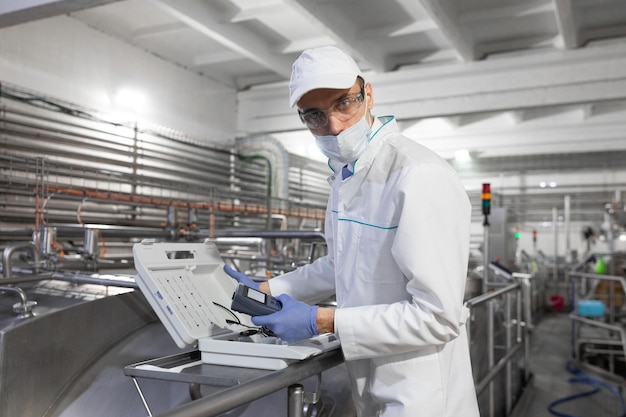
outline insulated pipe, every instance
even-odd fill
[[[269,136],[252,136],[244,138],[237,138],[236,142],[237,150],[243,157],[264,157],[270,164],[270,184],[272,184],[271,197],[275,197],[288,200],[289,194],[289,156],[282,144],[276,138]]]

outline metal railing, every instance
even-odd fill
[[[626,280],[623,276],[607,275],[588,273],[572,270],[567,275],[571,283],[572,311],[569,316],[572,321],[571,349],[573,358],[577,367],[588,369],[604,377],[612,380],[623,381],[624,378],[616,373],[616,360],[626,360],[626,330],[620,320],[624,316],[620,312],[624,302],[624,291],[626,291]],[[581,300],[594,300],[601,301],[606,307],[603,311],[588,315],[579,311],[579,305]],[[583,347],[587,353],[602,356],[607,359],[606,365],[602,367],[587,362],[587,358],[583,354]],[[621,286],[622,294],[617,294]]]
[[[522,362],[523,384],[527,383],[530,377],[528,368],[530,347],[529,332],[531,320],[531,315],[530,297],[531,293],[530,274],[513,273],[513,277],[518,281],[504,287],[482,294],[467,301],[466,306],[470,308],[471,314],[467,326],[468,338],[472,344],[472,320],[475,310],[484,305],[486,309],[487,343],[486,351],[487,355],[487,371],[485,375],[476,375],[480,378],[475,382],[477,395],[481,395],[485,389],[488,389],[488,416],[503,415],[496,411],[496,396],[494,379],[503,372],[505,380],[504,389],[505,415],[509,415],[512,411],[515,399],[513,376],[518,354],[522,353]],[[502,345],[496,345],[495,312],[496,303],[503,303],[503,318],[504,336]]]

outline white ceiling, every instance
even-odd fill
[[[310,147],[312,141],[287,104],[287,82],[293,61],[304,48],[334,43],[354,56],[374,88],[375,114],[395,114],[404,133],[451,160],[458,149],[467,149],[474,159],[464,165],[455,162],[470,191],[479,189],[481,181],[494,181],[502,195],[509,194],[515,198],[535,195],[551,199],[533,200],[518,210],[547,209],[562,202],[565,194],[591,203],[580,204],[581,215],[597,206],[600,214],[607,195],[626,188],[626,0],[160,0],[20,1],[0,0],[0,28],[56,15],[65,14],[130,45],[239,91],[238,127],[241,134],[272,134],[291,152],[316,158],[320,155]],[[538,186],[541,181],[558,183],[549,193]]]

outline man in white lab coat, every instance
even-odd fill
[[[472,374],[466,329],[467,311],[463,304],[469,247],[471,205],[455,170],[433,152],[401,135],[393,116],[375,117],[370,113],[374,103],[372,85],[366,82],[353,59],[335,47],[322,47],[304,51],[294,64],[290,84],[290,105],[297,108],[301,120],[309,128],[322,152],[329,158],[331,192],[327,207],[325,226],[328,255],[298,269],[260,284],[227,267],[226,271],[235,278],[277,297],[283,304],[281,312],[252,318],[255,324],[268,327],[284,340],[294,341],[325,332],[335,332],[339,337],[351,380],[353,397],[359,417],[479,417]],[[336,293],[337,309],[324,308],[313,305]]]

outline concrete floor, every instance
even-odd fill
[[[539,417],[562,416],[591,417],[622,417],[624,412],[620,399],[608,390],[603,388],[595,394],[579,398],[554,406],[553,410],[557,413],[550,413],[549,408],[550,404],[557,400],[576,394],[592,390],[592,386],[585,384],[568,382],[574,375],[567,370],[567,363],[571,355],[570,341],[571,333],[571,321],[566,313],[552,312],[546,314],[534,328],[531,338],[531,350],[530,367],[533,378],[529,401],[526,406],[519,409],[519,417]],[[591,377],[597,377],[592,374],[586,374]],[[622,386],[622,396],[624,395]]]

